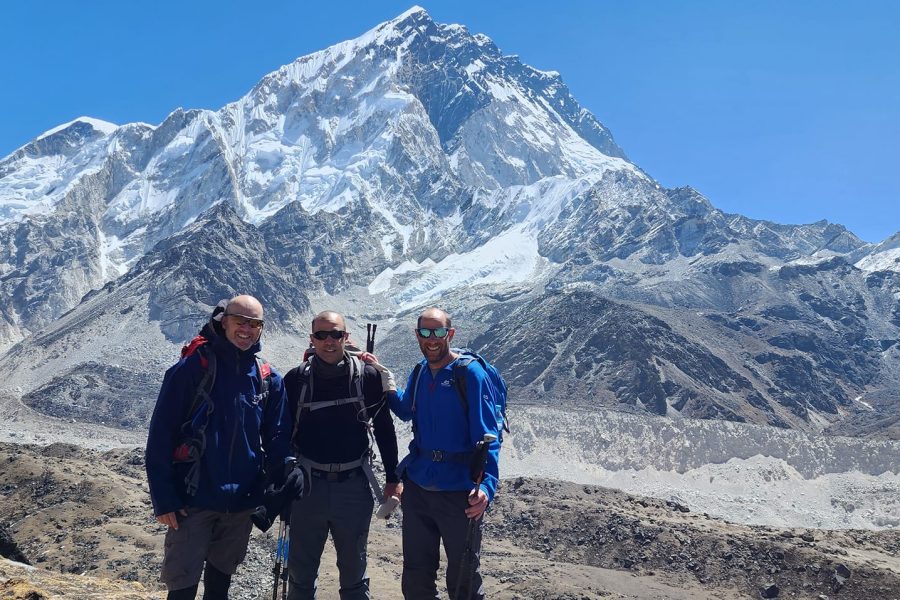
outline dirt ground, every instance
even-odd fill
[[[520,478],[503,481],[496,501],[487,517],[483,561],[488,597],[503,600],[681,599],[784,598],[900,599],[900,531],[818,530],[789,530],[736,525],[688,511],[686,507],[597,487],[545,480]],[[157,579],[164,531],[152,518],[140,449],[95,452],[64,443],[44,447],[0,443],[0,553],[15,561],[31,563],[32,567],[0,560],[0,598],[163,598]],[[400,598],[401,563],[399,514],[387,522],[373,521],[369,546],[369,568],[373,598]],[[265,534],[255,530],[247,559],[235,578],[231,597],[252,600],[271,597],[273,530]],[[327,545],[320,575],[320,598],[338,598],[333,549]]]

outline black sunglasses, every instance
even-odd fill
[[[321,341],[325,340],[330,337],[335,340],[340,340],[345,336],[346,332],[341,330],[332,330],[330,331],[318,331],[313,333],[312,336],[316,339]]]
[[[431,328],[427,328],[421,327],[416,329],[417,334],[423,338],[428,338],[432,336],[439,338],[445,338],[449,333],[449,328],[445,327]]]
[[[261,329],[264,324],[264,320],[235,313],[229,313],[225,312],[222,317],[232,317],[239,326],[246,326],[255,329]]]

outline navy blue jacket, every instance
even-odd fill
[[[184,480],[191,463],[173,463],[173,451],[183,440],[182,426],[187,420],[194,394],[205,371],[201,365],[199,351],[181,360],[166,372],[149,428],[146,452],[146,468],[152,503],[157,516],[189,506],[221,512],[240,512],[262,504],[266,472],[277,478],[281,476],[289,448],[291,428],[282,378],[273,369],[270,381],[268,399],[260,403],[261,380],[257,373],[255,356],[261,347],[258,343],[243,353],[223,336],[217,336],[201,350],[216,352],[215,380],[211,390],[212,412],[207,415],[208,403],[202,402],[187,430],[194,434],[205,419],[206,446],[201,458],[198,488],[194,496],[187,496]]]

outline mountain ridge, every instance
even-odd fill
[[[10,374],[4,386],[29,399],[53,392],[56,411],[75,402],[64,378],[83,381],[94,365],[111,363],[110,355],[153,357],[132,361],[114,376],[141,381],[174,357],[173,347],[191,335],[217,300],[243,290],[263,298],[276,341],[274,358],[289,364],[311,313],[322,306],[402,318],[433,302],[446,303],[522,387],[523,393],[556,393],[574,402],[640,408],[654,414],[681,413],[819,431],[830,430],[893,436],[890,418],[900,381],[900,285],[893,238],[872,246],[837,224],[784,225],[723,213],[693,188],[664,189],[628,158],[605,127],[576,102],[557,73],[534,70],[461,25],[440,25],[416,7],[358,37],[298,59],[266,75],[244,97],[218,110],[177,109],[156,127],[138,123],[115,126],[77,120],[47,133],[0,161],[0,287],[11,301],[0,308],[0,363]],[[572,331],[579,303],[599,311],[586,325],[589,351],[607,352],[601,375],[567,368],[561,377],[549,367],[559,360],[540,347],[560,327]],[[544,364],[517,346],[515,336],[477,337],[493,330],[511,331],[525,322],[537,327],[527,345]],[[36,373],[28,366],[70,352],[57,373]],[[393,365],[409,352],[388,341],[385,359]],[[112,314],[124,315],[130,335],[115,330]],[[542,313],[544,305],[560,306],[557,325]],[[607,344],[602,338],[619,330],[629,344]],[[114,406],[108,389],[93,398],[103,406]],[[545,367],[530,380],[516,371]],[[137,404],[144,408],[153,398],[146,390]],[[579,345],[569,334],[558,343]],[[140,424],[143,409],[128,418]]]

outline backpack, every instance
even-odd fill
[[[220,322],[216,316],[225,311],[225,302],[220,302],[213,311],[210,321],[205,324],[197,335],[181,349],[181,360],[197,353],[203,374],[194,391],[190,407],[184,414],[179,432],[181,441],[173,450],[173,463],[193,463],[184,479],[187,496],[193,496],[196,492],[199,481],[199,464],[206,447],[205,431],[214,408],[210,395],[215,381],[216,371],[216,354],[208,349],[209,341],[219,335],[225,335]],[[260,379],[260,388],[259,403],[264,409],[268,398],[272,372],[270,365],[254,355],[257,375]],[[204,399],[206,403],[205,418],[196,431],[191,428]]]
[[[204,374],[197,386],[189,410],[185,413],[183,421],[186,425],[192,422],[201,403],[204,399],[209,400],[215,380],[216,368],[216,354],[207,350],[206,346],[211,340],[201,333],[193,338],[189,343],[182,347],[181,354],[182,359],[197,353],[199,357],[199,362]],[[271,366],[255,355],[257,372],[261,379],[260,394],[259,400],[264,409],[268,396],[271,379]],[[207,402],[207,415],[212,412],[213,406],[211,402]]]
[[[504,431],[510,433],[506,411],[508,391],[507,384],[497,369],[479,354],[469,349],[452,348],[453,352],[459,355],[453,370],[453,378],[464,413],[468,419],[468,402],[466,390],[466,376],[469,364],[474,361],[478,362],[486,373],[495,393],[495,413],[498,423],[499,436],[498,441],[502,444]],[[412,376],[412,395],[411,408],[415,413],[416,401],[416,391],[423,366],[422,362],[416,364]],[[413,427],[415,435],[415,419],[413,419]]]
[[[312,396],[314,389],[314,383],[311,371],[312,369],[311,361],[314,357],[305,355],[303,363],[299,367],[300,371],[297,380],[299,388],[297,407],[294,426],[294,435],[296,435],[301,421],[301,417],[312,411],[335,406],[339,406],[352,403],[356,403],[359,407],[358,414],[361,418],[361,422],[368,423],[369,417],[363,393],[363,374],[365,366],[357,356],[349,356],[349,369],[350,387],[356,389],[356,395],[336,400],[322,401],[306,401],[307,396]]]
[[[374,439],[373,426],[365,401],[363,387],[364,363],[356,356],[348,354],[349,368],[349,376],[348,389],[355,390],[355,395],[333,400],[315,401],[307,401],[307,397],[312,397],[315,389],[311,361],[316,358],[312,356],[301,364],[297,383],[299,390],[292,440],[299,434],[302,417],[312,411],[351,404],[358,405],[357,420],[365,428],[368,441],[368,446],[359,459],[343,463],[333,463],[329,464],[319,463],[299,454],[296,461],[303,469],[309,482],[313,469],[330,473],[336,473],[362,468],[375,498],[378,502],[382,501],[383,491],[374,473],[373,462],[375,455],[372,447]]]

